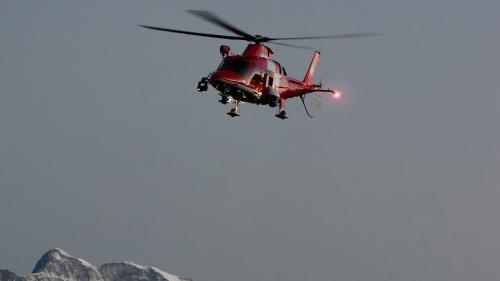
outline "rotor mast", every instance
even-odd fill
[[[258,43],[253,43],[255,44],[249,44],[244,51],[242,55],[242,56],[255,57],[261,57],[271,59],[272,57],[273,51],[268,47],[262,44]]]

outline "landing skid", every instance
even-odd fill
[[[238,116],[239,118],[240,114],[239,111],[239,107],[238,107],[240,102],[239,101],[235,101],[234,103],[234,107],[232,108],[231,109],[227,114],[232,117],[236,117]]]
[[[231,102],[230,96],[229,98],[227,95],[225,95],[221,94],[221,100],[219,100],[219,102],[225,105],[226,104],[230,102]]]
[[[228,115],[232,117],[238,117],[240,116],[239,112],[231,110],[232,111],[225,113]]]
[[[286,115],[286,111],[283,110],[281,111],[277,114],[274,116],[283,120],[288,118]]]
[[[278,110],[276,115],[274,116],[283,120],[284,120],[288,118],[286,115],[286,111],[284,110],[283,109],[285,105],[285,101],[284,99],[280,99],[279,102]]]

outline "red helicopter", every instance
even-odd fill
[[[327,92],[337,99],[341,96],[340,92],[330,89],[323,89],[321,84],[313,84],[313,78],[314,70],[319,60],[320,52],[315,51],[305,76],[302,80],[297,79],[287,76],[285,68],[272,58],[273,51],[264,43],[307,49],[313,48],[277,42],[284,40],[322,39],[331,38],[356,38],[374,36],[378,35],[370,32],[341,34],[322,36],[294,37],[274,38],[258,35],[251,35],[245,32],[210,12],[202,10],[188,10],[188,12],[237,35],[221,35],[195,32],[144,25],[139,25],[143,28],[204,37],[249,41],[250,43],[241,55],[233,54],[229,46],[224,45],[220,46],[220,53],[223,58],[217,70],[202,78],[198,83],[197,91],[201,92],[208,91],[208,83],[218,91],[221,98],[220,102],[224,104],[231,103],[233,106],[227,114],[233,117],[239,116],[239,105],[245,102],[260,105],[267,105],[278,108],[275,116],[281,119],[286,119],[285,100],[296,97],[300,98],[308,116],[313,119],[309,112],[304,101],[304,95],[315,92]]]

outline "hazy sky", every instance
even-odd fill
[[[500,280],[500,239],[500,4],[499,0],[345,1],[29,1],[5,0],[0,2],[0,266],[26,275],[43,252],[56,245],[97,265],[107,261],[131,260],[202,281],[305,280],[445,281]],[[307,119],[298,99],[288,101],[289,120],[278,120],[272,108],[242,105],[240,119],[228,118],[213,89],[201,96],[195,92],[196,82],[219,64],[218,45],[227,44],[240,53],[245,43],[190,37],[141,29],[137,23],[224,34],[228,33],[186,13],[185,9],[210,9],[250,33],[272,36],[295,36],[368,31],[383,33],[383,37],[351,40],[322,40],[296,43],[323,49],[315,77],[345,92],[341,103],[324,99],[321,111],[311,108],[316,119]],[[274,46],[275,56],[292,76],[302,78],[313,52]]]

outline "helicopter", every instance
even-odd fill
[[[304,100],[305,95],[316,92],[326,92],[331,94],[333,98],[338,99],[342,96],[340,92],[329,88],[323,88],[321,83],[313,84],[313,75],[320,56],[320,52],[309,47],[289,44],[275,41],[294,40],[356,38],[375,36],[379,34],[368,32],[339,34],[333,35],[297,37],[285,37],[277,38],[258,35],[252,35],[229,23],[210,11],[202,10],[186,10],[191,14],[218,26],[234,34],[235,35],[222,35],[196,32],[145,25],[138,25],[141,27],[154,30],[197,36],[230,40],[240,40],[250,42],[241,55],[232,53],[230,47],[222,44],[219,49],[222,60],[217,69],[206,76],[201,78],[197,86],[197,92],[204,92],[208,90],[208,84],[217,90],[221,98],[219,102],[233,105],[227,114],[232,117],[240,116],[239,106],[243,103],[247,103],[259,105],[267,105],[272,108],[277,108],[276,117],[282,119],[288,118],[284,109],[286,100],[292,98],[299,97],[301,100],[308,117],[313,118],[308,109]],[[265,43],[297,48],[314,50],[313,56],[303,79],[298,79],[288,76],[284,67],[278,62],[272,58],[273,52]]]

